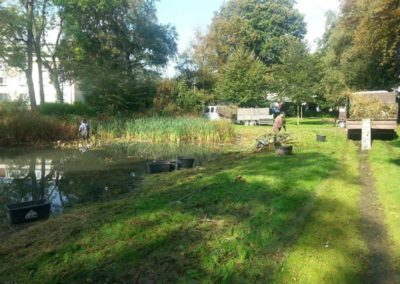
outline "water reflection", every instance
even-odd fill
[[[154,159],[171,159],[177,156],[192,156],[196,158],[199,164],[210,159],[215,159],[220,150],[214,148],[190,146],[135,144],[121,144],[108,147],[104,150],[90,150],[86,151],[72,150],[45,150],[19,149],[0,151],[0,206],[7,204],[41,199],[45,198],[51,201],[53,214],[59,214],[63,212],[64,208],[79,203],[94,202],[100,200],[112,198],[124,193],[134,190],[135,185],[147,171],[145,160]],[[0,215],[5,216],[2,209]]]
[[[88,151],[84,153],[77,151],[58,151],[54,150],[34,151],[25,149],[5,154],[0,152],[0,206],[8,203],[21,202],[46,198],[52,202],[52,213],[62,213],[65,207],[78,203],[90,202],[112,197],[132,190],[136,181],[145,171],[145,166],[142,160],[113,155],[102,151]]]

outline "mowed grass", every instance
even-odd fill
[[[366,252],[359,232],[357,206],[359,192],[356,154],[357,148],[351,142],[347,142],[342,131],[330,125],[308,120],[309,124],[305,124],[298,127],[289,122],[288,127],[294,138],[294,156],[278,157],[272,152],[253,153],[248,151],[238,151],[225,154],[217,161],[192,170],[148,176],[135,194],[128,195],[121,199],[74,209],[60,217],[30,225],[26,228],[8,229],[8,234],[2,236],[0,246],[0,282],[13,281],[20,283],[100,283],[131,282],[144,283],[150,282],[175,283],[183,282],[224,283],[357,283],[363,269],[362,265]],[[242,133],[243,149],[248,149],[252,141],[243,140],[245,136],[257,136],[270,129],[261,127],[253,128],[237,127],[238,131]],[[316,143],[315,134],[323,131],[328,137],[328,143]]]
[[[400,229],[399,225],[400,217],[400,181],[399,177],[400,171],[400,139],[391,142],[385,141],[374,141],[369,160],[373,171],[380,202],[384,211],[385,222],[391,243],[392,255],[396,269],[400,271]],[[396,132],[399,133],[400,129]]]

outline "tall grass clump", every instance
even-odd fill
[[[92,127],[93,131],[99,138],[108,140],[113,139],[124,137],[126,133],[126,121],[122,119],[112,119],[114,120],[104,121],[96,121],[92,123]]]
[[[158,143],[228,143],[232,141],[235,135],[233,126],[230,121],[218,121],[214,122],[200,118],[182,117],[178,118],[164,117],[151,117],[149,118],[141,118],[128,120],[124,122],[117,120],[110,122],[102,123],[98,125],[96,132],[100,138],[111,139],[121,137],[137,141]]]
[[[77,133],[76,126],[69,124],[63,120],[52,117],[43,116],[35,112],[32,112],[25,108],[8,103],[0,105],[0,145],[5,146],[22,144],[26,144],[30,145],[35,144],[41,144],[54,142],[59,140],[63,141],[67,141],[75,139]]]
[[[218,121],[214,122],[200,118],[182,117],[178,118],[158,117],[152,117],[150,118],[143,118],[127,121],[126,126],[126,136],[128,139],[132,139],[140,141],[149,141],[157,143],[224,143],[231,142],[235,136],[234,129],[230,121]]]

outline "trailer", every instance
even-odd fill
[[[237,111],[237,123],[241,124],[250,125],[273,125],[274,119],[274,115],[270,113],[269,108],[238,108]]]
[[[346,123],[347,135],[349,139],[361,139],[364,119],[370,119],[370,129],[372,137],[383,138],[394,138],[396,134],[399,107],[397,100],[397,94],[393,92],[381,91],[367,91],[363,92],[352,93],[347,100],[346,113]]]

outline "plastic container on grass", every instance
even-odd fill
[[[43,219],[48,218],[50,214],[51,202],[45,199],[33,201],[18,203],[14,203],[5,205],[5,209],[9,220],[11,224],[15,224],[28,222],[35,221],[39,219]]]
[[[190,157],[177,157],[177,169],[184,169],[193,168],[195,159]]]

